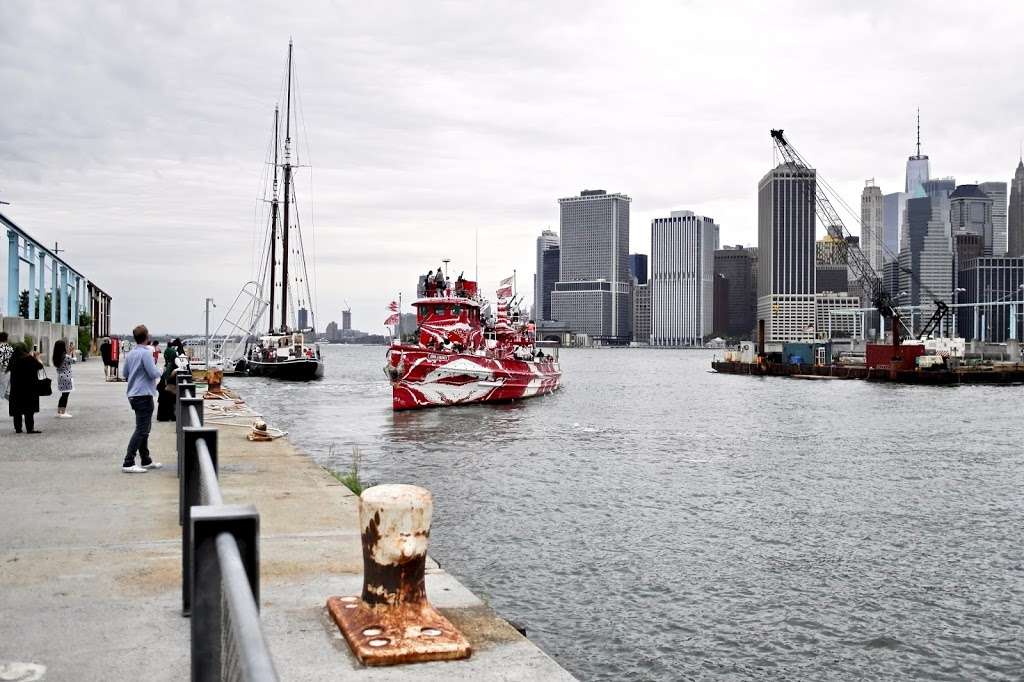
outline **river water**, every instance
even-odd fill
[[[363,480],[421,484],[435,495],[435,515],[430,552],[438,561],[576,676],[588,680],[759,679],[1024,679],[1024,476],[1022,387],[923,387],[717,375],[709,372],[711,352],[627,349],[563,350],[564,389],[554,395],[518,403],[392,413],[382,347],[326,346],[327,378],[311,385],[238,378],[231,383],[318,461],[340,472],[350,468],[353,446],[363,453]]]

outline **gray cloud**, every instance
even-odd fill
[[[1010,178],[1016,159],[1024,97],[1016,84],[1024,12],[1012,3],[967,13],[958,3],[617,3],[325,3],[288,8],[275,3],[84,4],[0,2],[0,197],[13,203],[3,211],[39,238],[68,247],[67,257],[114,294],[117,328],[145,319],[155,329],[199,329],[204,295],[228,303],[253,270],[256,208],[274,103],[280,96],[287,38],[294,36],[304,127],[300,150],[314,168],[298,177],[304,224],[315,225],[320,320],[337,318],[344,299],[353,305],[356,326],[379,330],[384,304],[402,290],[410,296],[415,275],[447,255],[459,269],[473,271],[474,231],[480,234],[480,272],[488,289],[515,267],[526,284],[533,271],[533,239],[542,227],[558,225],[556,198],[593,186],[631,194],[634,250],[648,251],[649,219],[677,207],[713,215],[727,243],[756,240],[756,182],[773,164],[768,128],[784,127],[799,148],[855,207],[865,178],[875,177],[886,192],[901,188],[904,158],[913,150],[913,109],[922,107],[924,142],[934,173],[968,181]],[[191,256],[191,268],[180,268],[182,253]]]

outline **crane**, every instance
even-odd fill
[[[809,201],[813,201],[816,214],[825,225],[829,235],[845,246],[848,266],[864,290],[865,296],[884,318],[890,318],[894,346],[899,346],[903,332],[909,337],[915,336],[912,328],[908,325],[899,312],[896,299],[887,289],[861,249],[850,239],[851,235],[822,187],[822,183],[814,183],[814,192],[804,192]],[[933,313],[916,337],[923,340],[937,330],[948,311],[948,306],[919,281],[915,273],[907,271],[923,291],[932,296],[936,308]],[[771,135],[781,156],[787,163],[810,168],[810,164],[789,144],[782,129],[771,129]]]

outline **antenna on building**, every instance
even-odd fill
[[[62,249],[58,249],[58,242],[55,241],[54,250],[53,249],[54,255],[58,255],[66,250]]]
[[[917,127],[916,125],[917,133],[917,140],[916,144],[917,152],[917,156],[921,156],[920,143],[920,109],[918,106],[917,111]]]

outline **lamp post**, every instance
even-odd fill
[[[956,287],[951,293],[953,297],[953,303],[954,305],[952,319],[952,328],[950,336],[953,339],[958,333],[958,325],[957,314],[958,309],[956,306],[958,302],[958,297],[959,293],[966,292],[966,289],[962,287]]]
[[[211,306],[216,307],[212,298],[205,298],[205,368],[208,373],[210,369],[210,316]]]

